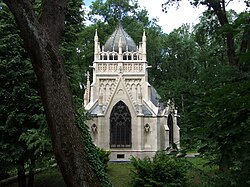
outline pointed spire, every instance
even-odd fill
[[[98,42],[98,38],[97,29],[95,30],[95,34],[94,41],[97,42]]]
[[[121,36],[120,36],[118,45],[120,49],[122,47],[122,43]]]
[[[99,94],[98,100],[99,110],[99,114],[103,114],[103,94],[101,91]]]
[[[118,44],[118,49],[119,47],[118,54],[118,60],[122,60],[122,41],[121,36],[120,36]]]
[[[91,81],[89,80],[90,74],[88,70],[86,74],[85,74],[87,78],[87,83],[89,83]]]
[[[146,61],[146,37],[145,30],[144,28],[142,39],[142,60]]]
[[[87,73],[85,75],[87,78],[87,84],[85,89],[84,98],[84,106],[85,106],[89,103],[90,99],[90,91],[91,93],[90,86],[90,82],[89,77],[90,75],[88,70]]]
[[[145,42],[146,42],[146,38],[145,29],[143,30],[143,34],[142,41]]]
[[[98,40],[97,30],[96,28],[94,39],[94,59],[95,61],[98,60],[99,47]]]

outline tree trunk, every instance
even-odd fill
[[[222,172],[227,172],[229,169],[230,162],[230,158],[228,150],[226,147],[226,145],[222,145],[224,146],[221,146],[220,151],[221,157],[219,163],[219,170]]]
[[[208,7],[212,7],[215,13],[218,18],[220,25],[223,26],[229,24],[229,22],[226,13],[225,5],[225,1],[213,0],[208,0],[207,3]],[[233,34],[232,33],[231,31],[227,31],[226,36],[227,49],[227,53],[228,59],[230,64],[234,66],[239,66],[238,61],[238,59],[236,58]]]
[[[243,33],[241,41],[242,41],[240,49],[241,54],[250,53],[250,30],[249,26],[245,26],[244,33]],[[243,60],[243,63],[246,63],[250,61],[250,55],[248,55],[246,59]],[[246,25],[250,25],[250,16],[246,21],[245,25],[246,23]]]
[[[38,20],[35,14],[30,0],[4,0],[4,1],[12,12],[21,31],[21,35],[24,41],[25,47],[31,58],[32,64],[38,80],[38,84],[45,112],[47,122],[51,138],[56,160],[60,168],[62,175],[67,186],[75,187],[88,186],[101,186],[87,159],[84,150],[84,143],[82,134],[76,123],[75,116],[76,114],[72,99],[72,95],[69,89],[68,82],[64,69],[63,61],[59,51],[59,40],[64,28],[64,22],[66,6],[66,0],[44,0],[42,6],[42,12],[41,16]]]
[[[26,187],[26,178],[25,173],[24,162],[22,158],[20,159],[19,160],[17,164],[18,164],[18,186],[21,187]]]
[[[31,162],[29,167],[28,182],[28,187],[33,187],[34,186],[34,182],[35,168],[35,158],[33,158],[35,157],[31,158]]]

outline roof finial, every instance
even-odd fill
[[[94,40],[98,42],[98,41],[97,28],[95,31],[95,35]]]
[[[145,29],[143,29],[143,33],[142,42],[146,42],[146,38]]]

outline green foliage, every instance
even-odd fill
[[[29,129],[25,132],[23,132],[20,136],[20,141],[22,141],[26,142],[27,146],[27,150],[34,150],[34,154],[39,156],[39,157],[43,155],[43,153],[50,152],[52,151],[52,147],[51,140],[48,135],[48,130],[46,127],[42,126],[41,126],[37,129]]]
[[[136,15],[138,11],[138,4],[136,0],[125,0],[121,1],[117,0],[109,0],[104,2],[100,0],[97,0],[93,2],[92,3],[91,7],[90,5],[91,11],[89,14],[89,19],[93,22],[98,22],[96,21],[101,18],[101,22],[104,22],[110,24],[108,25],[113,25],[115,24],[124,17],[131,15]],[[98,19],[96,18],[97,17],[92,15],[98,15],[98,18]]]
[[[110,157],[111,151],[107,151],[101,148],[96,147],[98,148],[97,149],[100,159],[100,160],[103,164],[106,171],[107,170],[109,159],[110,161],[109,155]]]
[[[82,110],[80,110],[78,115],[77,118],[77,124],[82,131],[83,141],[84,139],[85,144],[84,149],[88,160],[92,169],[95,173],[102,186],[106,187],[108,186],[112,186],[109,180],[105,171],[105,167],[99,156],[96,146],[93,144],[92,139],[89,133],[89,130],[86,124],[85,123],[86,118]]]
[[[144,158],[143,160],[136,158],[133,157],[131,160],[131,164],[133,165],[132,174],[132,182],[133,186],[167,186],[171,187],[172,186],[185,186],[186,182],[186,175],[189,165],[187,161],[182,159],[179,159],[175,157],[168,155],[164,152],[157,152],[157,154],[153,157],[152,161],[149,157]]]
[[[250,62],[249,64],[250,58],[250,36],[249,38],[250,32],[250,21],[249,16],[250,18],[250,12],[248,11],[247,11],[239,14],[239,15],[235,21],[233,26],[235,35],[235,39],[237,44],[236,53],[238,55],[240,64],[240,69],[241,67],[242,71],[250,71]]]
[[[201,17],[200,23],[195,26],[193,34],[186,32],[188,30],[183,26],[166,36],[166,59],[161,65],[162,73],[157,80],[162,79],[163,84],[157,85],[157,89],[164,100],[167,98],[173,98],[176,105],[179,109],[180,114],[179,123],[182,132],[181,135],[182,145],[189,146],[195,149],[199,149],[199,152],[207,156],[211,161],[219,166],[222,172],[217,174],[212,185],[221,184],[218,186],[247,186],[249,181],[248,177],[250,172],[247,168],[249,161],[249,122],[249,64],[247,60],[249,53],[246,43],[250,37],[247,37],[248,30],[246,28],[249,24],[249,13],[243,13],[238,16],[232,11],[227,15],[231,25],[219,26],[218,18],[207,12]],[[225,40],[225,33],[232,33],[234,36],[237,57],[242,60],[240,67],[234,68],[229,62],[227,55],[227,48]],[[223,184],[218,182],[219,179]]]
[[[51,156],[52,149],[48,131],[45,120],[44,113],[37,87],[35,74],[28,56],[23,46],[23,42],[19,35],[20,32],[16,25],[13,17],[6,5],[0,2],[1,9],[0,14],[0,21],[1,25],[0,30],[0,69],[1,73],[0,78],[1,85],[0,94],[1,103],[0,110],[0,131],[1,135],[0,146],[0,159],[1,167],[6,171],[19,166],[17,164],[20,159],[24,161],[23,164],[29,166],[31,162],[30,160],[35,158],[37,161],[46,160],[45,155]],[[79,0],[73,0],[68,2],[68,10],[66,16],[66,25],[65,30],[61,44],[61,49],[66,63],[67,74],[71,83],[72,92],[75,96],[75,100],[79,101],[82,95],[79,85],[81,78],[79,71],[77,54],[76,49],[79,42],[78,34],[82,29],[83,13],[80,9],[83,2]],[[41,1],[36,0],[32,2],[38,16],[41,11]]]
[[[84,29],[83,20],[84,22],[84,12],[82,8],[83,2],[82,0],[71,0],[67,2],[67,11],[65,17],[65,28],[64,32],[60,41],[60,48],[64,61],[66,74],[70,83],[69,85],[75,102],[77,107],[81,107],[82,101],[81,102],[82,96],[82,91],[79,87],[79,84],[83,82],[84,78],[84,74],[85,68],[82,68],[82,63],[83,61],[79,52],[79,48],[84,44],[81,41],[81,34]]]
[[[39,143],[31,148],[27,148],[31,145],[25,140],[20,138],[21,135],[27,133],[31,128],[34,133],[42,124],[44,128],[45,120],[43,110],[37,88],[35,75],[32,69],[32,66],[29,60],[28,56],[23,47],[22,40],[19,35],[19,30],[18,30],[13,17],[5,5],[1,3],[0,20],[1,24],[0,31],[0,72],[1,70],[0,79],[1,84],[0,95],[1,102],[0,111],[0,132],[1,136],[0,143],[0,158],[1,168],[6,171],[19,167],[20,163],[29,165],[31,159],[41,154],[39,145]],[[40,142],[38,138],[36,142]]]
[[[250,96],[250,82],[248,77],[242,77],[244,78],[223,85],[205,93],[199,100],[197,100],[192,111],[189,116],[191,119],[193,128],[191,132],[194,139],[201,141],[201,146],[199,150],[200,153],[211,156],[220,167],[222,171],[229,173],[235,177],[231,178],[227,178],[234,182],[237,186],[239,181],[242,186],[246,185],[248,180],[249,172],[248,166],[250,153],[249,149],[250,145],[250,140],[249,136],[250,130],[249,122],[250,116],[249,104]],[[245,181],[244,185],[243,185],[243,181]]]

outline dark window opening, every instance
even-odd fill
[[[117,154],[117,158],[120,159],[125,158],[125,155],[123,154]]]
[[[171,147],[174,142],[173,139],[174,141],[173,132],[173,119],[171,114],[169,114],[168,117],[168,122],[167,120],[169,131],[169,144]]]
[[[127,106],[121,101],[119,101],[113,108],[111,112],[110,119],[110,147],[113,148],[131,148],[131,115],[129,110]]]

